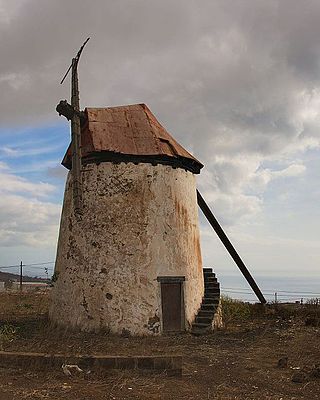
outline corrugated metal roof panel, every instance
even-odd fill
[[[132,105],[104,108],[87,108],[85,111],[87,118],[87,122],[82,129],[82,156],[84,163],[87,160],[93,161],[103,156],[106,162],[108,157],[114,159],[115,154],[120,159],[122,154],[128,161],[131,155],[139,163],[139,159],[148,160],[140,162],[161,162],[175,166],[180,166],[198,174],[203,165],[197,160],[178,143],[172,137],[160,123],[145,104]],[[62,164],[68,168],[71,168],[71,151],[70,146],[63,160]]]

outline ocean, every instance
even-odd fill
[[[297,277],[279,276],[254,276],[255,280],[267,301],[271,301],[286,302],[306,301],[312,298],[320,298],[320,277],[301,276]],[[237,275],[224,275],[220,273],[217,276],[220,283],[221,293],[232,298],[250,302],[254,302],[258,301],[254,293],[241,274]]]

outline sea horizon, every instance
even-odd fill
[[[293,276],[263,275],[255,275],[254,278],[258,286],[268,302],[277,300],[279,302],[293,302],[300,301],[304,302],[312,298],[320,298],[320,276]],[[249,285],[243,277],[242,275],[227,275],[220,273],[217,274],[222,294],[232,298],[244,301],[255,302],[259,301]]]

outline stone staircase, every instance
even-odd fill
[[[216,312],[219,305],[220,297],[220,287],[214,272],[213,271],[212,268],[203,268],[204,277],[204,281],[205,289],[204,296],[202,300],[201,306],[192,325],[191,333],[195,335],[199,335],[207,333],[211,331],[212,327],[213,320]]]

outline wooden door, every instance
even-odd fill
[[[162,316],[163,330],[164,332],[173,331],[182,331],[182,303],[181,282],[176,282],[168,283],[162,282],[161,285]]]

